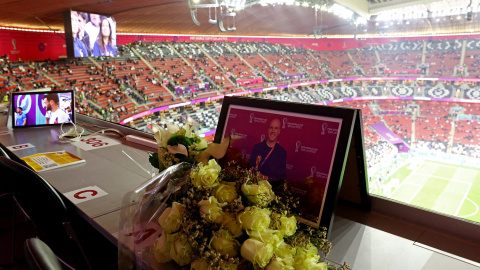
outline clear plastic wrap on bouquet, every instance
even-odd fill
[[[118,240],[119,254],[119,269],[181,269],[178,265],[173,262],[161,264],[155,259],[154,250],[154,245],[162,233],[162,229],[158,223],[158,219],[167,208],[169,199],[178,192],[182,192],[182,187],[186,187],[192,165],[188,163],[180,163],[164,170],[160,174],[145,182],[126,194],[123,199],[122,207],[119,226]]]

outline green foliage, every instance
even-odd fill
[[[170,137],[167,142],[168,145],[173,146],[180,144],[184,145],[187,149],[191,146],[193,142],[192,141],[191,139],[183,135],[179,135],[175,134]]]
[[[155,168],[159,169],[159,171],[162,171],[167,168],[166,167],[162,162],[161,163],[158,156],[158,152],[154,152],[156,153],[149,153],[149,161],[151,165]]]
[[[152,153],[149,153],[149,161],[152,166],[158,169],[159,169],[159,164],[158,153],[156,152]]]

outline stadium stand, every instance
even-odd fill
[[[115,58],[98,58],[26,63],[13,63],[8,59],[2,58],[0,62],[2,71],[0,82],[2,93],[50,87],[55,89],[72,88],[76,90],[78,102],[76,110],[81,113],[117,122],[149,109],[195,99],[234,92],[333,76],[340,78],[362,75],[377,77],[380,65],[391,70],[407,70],[418,69],[424,57],[428,68],[428,75],[455,77],[462,59],[459,53],[465,44],[465,67],[471,77],[478,65],[479,42],[473,40],[465,42],[456,39],[440,41],[403,41],[393,44],[384,44],[346,51],[321,52],[260,42],[240,42],[236,43],[216,42],[197,43],[179,42],[137,42],[119,47],[120,55]],[[464,120],[455,118],[458,114],[476,116],[480,115],[480,106],[474,103],[457,104],[448,102],[417,100],[371,100],[339,102],[334,105],[363,109],[365,143],[367,148],[378,148],[383,139],[370,128],[369,124],[383,122],[404,140],[424,149],[475,155],[479,139],[473,132],[478,126],[476,119]],[[480,91],[476,84],[427,81],[371,81],[326,83],[282,90],[270,91],[256,95],[261,98],[308,103],[329,102],[335,99],[390,96],[404,98],[421,96],[427,98],[445,98],[460,97],[473,100],[480,99]],[[180,109],[163,111],[161,115],[137,119],[131,125],[151,133],[150,124],[172,121],[181,125],[189,122],[206,131],[214,129],[218,120],[219,102],[206,102],[204,106],[193,105]],[[239,81],[259,78],[263,79],[258,82],[239,85]]]

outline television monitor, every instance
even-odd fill
[[[116,56],[118,52],[117,50],[116,35],[116,22],[114,17],[93,13],[88,13],[79,11],[69,10],[64,13],[64,23],[67,53],[67,57],[86,57],[90,56],[94,57],[99,56]]]
[[[69,90],[65,91],[46,91],[24,92],[16,92],[12,93],[12,97],[11,110],[13,115],[11,124],[13,128],[34,127],[40,126],[59,125],[64,123],[75,122],[75,116],[74,112],[75,104],[75,100],[73,90]]]

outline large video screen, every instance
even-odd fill
[[[116,22],[113,17],[99,14],[76,11],[71,10],[64,13],[65,37],[66,37],[67,53],[67,57],[110,56],[117,56],[116,30]]]

